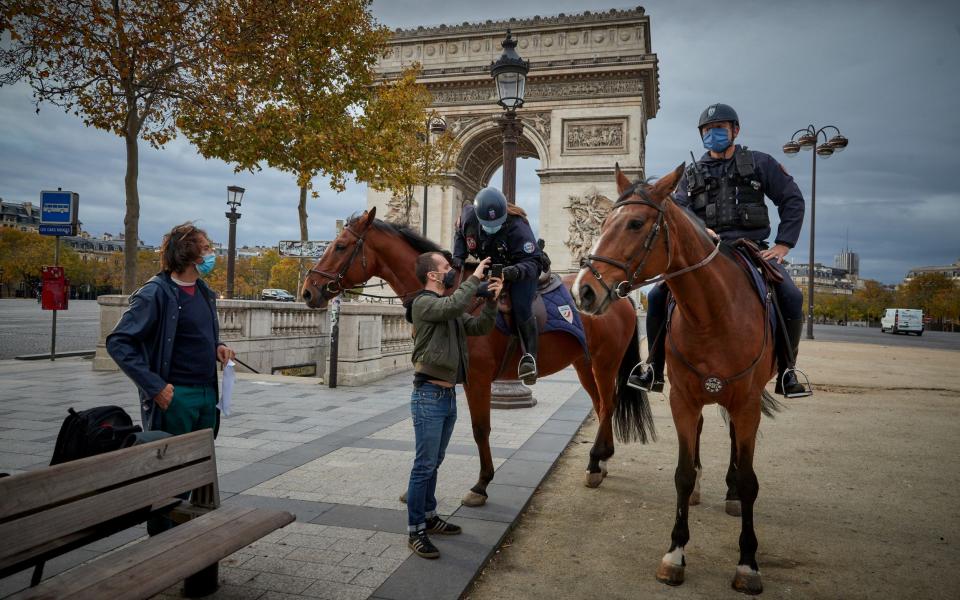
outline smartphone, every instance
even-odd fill
[[[502,264],[492,264],[490,268],[490,277],[497,278],[502,278],[502,273],[504,265]]]

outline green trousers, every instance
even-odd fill
[[[167,409],[162,415],[162,430],[174,435],[179,435],[208,428],[215,429],[217,414],[216,386],[211,384],[205,385],[174,385],[173,399]]]

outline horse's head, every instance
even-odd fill
[[[574,299],[579,309],[586,314],[601,314],[615,301],[667,269],[669,262],[668,240],[664,219],[665,202],[676,187],[685,166],[681,165],[651,185],[640,182],[632,182],[616,167],[616,176],[619,198],[605,219],[591,252],[584,261],[573,288]]]
[[[364,283],[372,276],[375,258],[365,251],[364,242],[375,220],[376,208],[374,207],[360,216],[350,220],[337,237],[329,246],[305,279],[302,289],[302,297],[310,308],[325,308],[328,302],[344,291]]]

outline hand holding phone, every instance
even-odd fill
[[[504,265],[502,264],[491,264],[490,276],[496,278],[502,278],[502,274]]]

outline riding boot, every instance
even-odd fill
[[[524,352],[520,360],[518,368],[518,377],[525,385],[532,385],[536,383],[538,374],[536,360],[538,349],[538,329],[535,317],[532,317],[525,322],[518,325],[518,331]]]
[[[630,387],[650,392],[662,393],[664,388],[665,340],[666,333],[664,329],[662,319],[648,315],[647,328],[648,351],[650,358],[650,365],[643,368],[641,372],[630,375],[627,382]]]
[[[803,319],[784,319],[786,329],[785,334],[780,341],[778,356],[778,371],[775,392],[788,397],[800,397],[812,395],[812,390],[808,390],[798,379],[793,367],[798,355],[800,340],[803,328]]]

